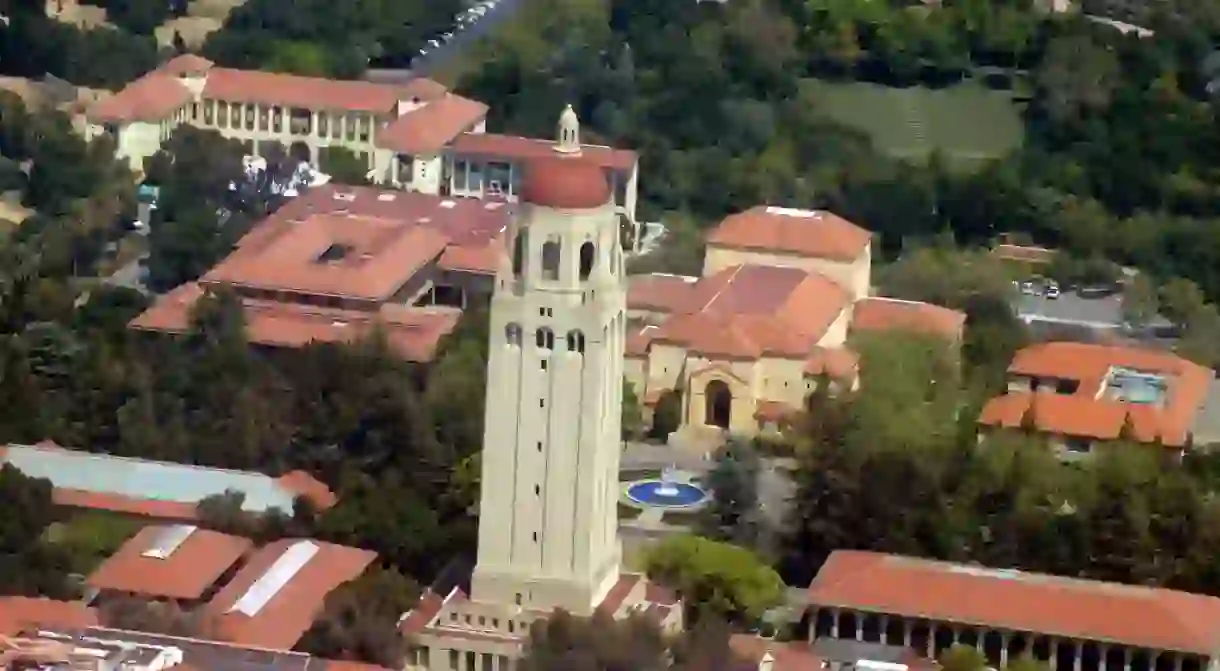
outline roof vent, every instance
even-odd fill
[[[819,211],[792,208],[773,206],[769,206],[765,208],[767,214],[771,214],[805,218],[816,218],[821,216]]]
[[[424,217],[420,217],[417,221],[417,223],[425,224],[431,222],[431,218],[426,216]]]
[[[440,207],[446,209],[451,209],[456,206],[456,202],[452,200],[444,200],[440,202]]]
[[[356,198],[355,193],[349,192],[337,192],[332,195],[334,200],[349,202],[353,202]]]
[[[382,193],[378,195],[378,201],[386,202],[395,201],[396,195],[392,193]]]
[[[141,553],[141,557],[166,560],[176,550],[197,530],[197,526],[177,524],[163,527],[158,530],[148,548]]]
[[[345,327],[349,325],[346,321],[338,320],[334,320],[331,325],[334,327]]]
[[[494,202],[489,202],[484,205],[486,210],[496,210],[504,205],[504,201],[492,201]]]
[[[301,540],[291,545],[267,570],[227,611],[236,612],[253,617],[281,590],[289,583],[320,550],[320,546],[311,541]]]

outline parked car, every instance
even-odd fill
[[[1045,294],[1046,298],[1051,299],[1058,299],[1061,294],[1060,289],[1058,285],[1052,283],[1047,286],[1045,290]]]

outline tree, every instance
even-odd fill
[[[719,617],[730,621],[751,623],[759,619],[765,611],[782,603],[785,586],[779,575],[750,551],[733,545],[690,535],[667,537],[648,551],[646,562],[649,577],[677,589],[685,604],[691,609],[694,622],[706,616]]]
[[[323,147],[320,152],[319,161],[319,169],[330,176],[337,183],[355,185],[369,185],[369,169],[366,161],[361,159],[352,151],[342,147],[334,146],[332,147]]]
[[[622,401],[622,440],[634,440],[643,436],[644,422],[640,400],[632,383],[624,379]]]
[[[731,441],[717,451],[714,465],[705,482],[711,491],[711,501],[702,513],[701,534],[715,540],[732,542],[746,547],[757,547],[759,536],[758,480],[760,467],[760,460],[752,445],[743,441]]]
[[[526,651],[516,667],[522,671],[661,671],[667,668],[665,643],[657,626],[642,615],[636,614],[617,622],[609,615],[599,612],[587,620],[575,617],[564,611],[555,611],[549,618],[537,620],[531,629]]]
[[[1083,34],[1053,38],[1046,48],[1044,59],[1034,75],[1041,102],[1052,119],[1061,120],[1077,115],[1098,110],[1108,105],[1119,78],[1119,63],[1115,54]]]
[[[661,393],[654,406],[652,426],[648,436],[655,440],[667,440],[670,434],[678,429],[682,421],[682,401],[681,392],[677,390],[668,390]]]
[[[1198,315],[1207,308],[1206,297],[1196,283],[1187,279],[1174,277],[1161,286],[1158,295],[1161,313],[1169,320],[1180,328],[1184,328]]]
[[[1134,329],[1141,329],[1149,325],[1157,315],[1158,309],[1158,301],[1156,288],[1150,279],[1141,273],[1130,279],[1124,287],[1122,298],[1122,312],[1124,323]]]
[[[972,646],[960,644],[955,644],[940,654],[939,662],[944,671],[981,671],[987,667],[987,660],[981,651]]]
[[[397,630],[398,618],[413,607],[419,596],[419,589],[416,583],[395,570],[373,567],[356,580],[343,585],[327,595],[322,614],[306,633],[296,647],[315,656],[337,659],[349,659],[390,668],[398,667],[405,653],[405,642]]]

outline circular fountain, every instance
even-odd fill
[[[709,495],[706,490],[690,482],[690,478],[684,478],[674,468],[666,468],[661,471],[659,479],[648,479],[630,483],[625,490],[626,497],[630,503],[642,508],[685,509],[699,507],[707,501]]]

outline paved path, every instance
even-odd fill
[[[453,36],[450,40],[431,50],[427,55],[415,57],[410,64],[414,73],[420,76],[427,76],[444,67],[446,63],[476,42],[480,38],[512,16],[524,0],[501,0],[479,20],[467,25],[463,30],[453,30]]]

